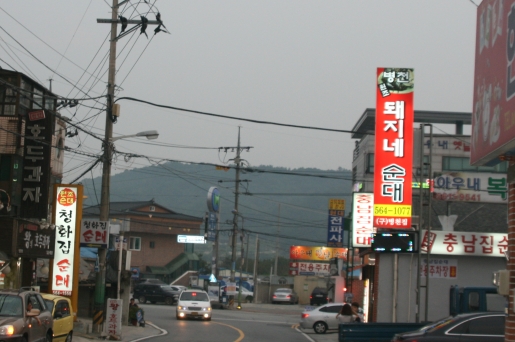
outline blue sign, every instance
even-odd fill
[[[343,247],[344,225],[344,216],[338,216],[329,214],[328,221],[328,230],[327,247]]]
[[[217,221],[217,217],[215,212],[209,212],[208,219],[208,228],[206,240],[209,241],[215,241],[216,239],[216,233]]]
[[[207,199],[207,204],[209,211],[215,212],[219,212],[220,202],[220,195],[219,190],[215,187],[211,187],[208,192]]]

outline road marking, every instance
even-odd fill
[[[303,332],[299,330],[298,326],[294,329],[303,335],[311,342],[317,342],[311,338],[306,334]]]
[[[218,322],[214,322],[212,321],[211,323],[217,324],[221,325],[226,326],[235,330],[238,331],[239,335],[240,335],[239,338],[234,341],[234,342],[238,342],[242,341],[245,336],[242,330],[239,329],[233,326],[226,324]]]
[[[233,319],[227,318],[222,318],[218,317],[215,319],[219,320],[232,321],[246,322],[265,323],[280,325],[289,325],[292,323],[285,322],[283,323],[275,321],[270,321],[252,320]]]
[[[299,324],[294,324],[290,327],[293,329],[295,329],[299,327]]]
[[[137,339],[131,340],[131,342],[135,342],[145,340],[151,338],[168,334],[168,331],[159,327],[154,324],[147,321],[144,323],[147,324],[161,331],[161,333],[159,334],[148,336]]]

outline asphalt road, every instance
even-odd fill
[[[211,322],[195,320],[177,320],[175,316],[176,306],[144,304],[138,304],[145,310],[145,320],[149,321],[167,331],[167,335],[152,338],[151,341],[167,342],[171,340],[176,341],[200,341],[204,342],[229,341],[247,341],[251,342],[274,341],[299,341],[316,342],[337,341],[337,335],[335,331],[322,335],[317,335],[311,330],[301,330],[298,325],[303,306],[296,306],[261,304],[244,304],[243,310],[228,310],[214,309]]]

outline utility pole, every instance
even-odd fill
[[[238,207],[239,190],[240,174],[240,127],[238,127],[238,131],[237,154],[234,160],[236,167],[235,193],[235,201],[233,213],[232,251],[231,264],[231,271],[230,278],[231,282],[235,283],[235,274],[236,252],[237,235],[238,229],[237,230]],[[241,279],[241,273],[240,276]]]
[[[280,231],[280,224],[281,210],[281,206],[282,205],[278,204],[278,208],[277,231],[276,241],[275,252],[275,259],[274,272],[277,277],[278,273],[277,275],[278,266],[278,260],[279,242],[278,242]]]
[[[253,281],[253,302],[256,303],[257,303],[257,288],[258,284],[257,277],[257,269],[259,253],[259,238],[257,234],[256,236],[256,246],[254,262]]]
[[[109,65],[107,91],[106,121],[105,128],[105,135],[103,145],[103,166],[101,192],[100,213],[100,221],[109,221],[110,187],[111,163],[112,155],[111,142],[113,130],[112,108],[114,97],[116,66],[116,47],[118,7],[118,0],[113,0],[112,6]],[[93,325],[97,332],[103,323],[105,300],[106,260],[107,248],[98,248],[99,268],[96,279],[94,308]]]
[[[103,144],[103,164],[99,221],[104,221],[109,222],[110,188],[111,165],[112,155],[112,146],[113,124],[115,120],[113,118],[113,108],[115,91],[116,59],[117,28],[118,20],[118,0],[112,0],[112,14],[111,19],[97,19],[97,23],[106,23],[111,24],[109,63],[107,90],[107,100],[106,113],[105,134]],[[106,264],[107,248],[98,248],[99,271],[97,272],[94,301],[93,329],[99,331],[103,323],[104,318],[105,296],[106,272]],[[130,20],[125,23],[143,25],[143,16],[141,21]],[[148,21],[145,17],[145,25],[156,25],[161,23],[157,21]],[[127,319],[122,320],[123,324],[127,324]],[[128,293],[123,296],[128,298]]]

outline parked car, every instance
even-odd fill
[[[419,342],[434,341],[459,342],[463,341],[500,342],[504,341],[506,313],[501,312],[481,312],[483,313],[462,314],[445,318],[429,324],[417,330],[394,335],[392,341],[415,341]]]
[[[148,301],[154,304],[158,302],[163,302],[169,305],[176,303],[179,295],[181,291],[175,291],[168,285],[157,284],[147,283],[140,283],[134,287],[134,297],[137,298],[140,303],[144,304]]]
[[[301,314],[301,319],[300,324],[301,328],[306,329],[312,329],[318,334],[324,334],[327,330],[331,329],[338,329],[339,320],[336,317],[337,313],[339,312],[344,304],[342,303],[330,303],[310,310],[304,310]]]
[[[183,291],[189,289],[185,286],[181,285],[176,285],[170,284],[170,285],[174,291],[178,291],[179,293]]]
[[[312,306],[316,304],[316,305],[320,305],[327,304],[329,301],[327,288],[315,287],[312,292],[310,296],[310,305]]]
[[[191,318],[204,319],[210,321],[212,313],[212,309],[209,296],[205,291],[201,291],[193,289],[189,289],[184,291],[180,294],[176,310],[176,316],[177,320],[187,318]]]
[[[41,295],[38,292],[21,290],[0,290],[0,341],[16,341],[35,342],[44,341],[51,342],[53,333],[52,331],[53,321],[51,313],[47,308]],[[30,307],[33,307],[29,312]]]
[[[272,300],[272,304],[284,302],[292,304],[298,304],[299,299],[298,296],[292,289],[288,288],[279,288],[273,293]]]
[[[52,342],[72,342],[73,334],[73,312],[70,298],[48,294],[41,294],[44,300],[47,308],[51,313],[53,318],[53,338]]]

